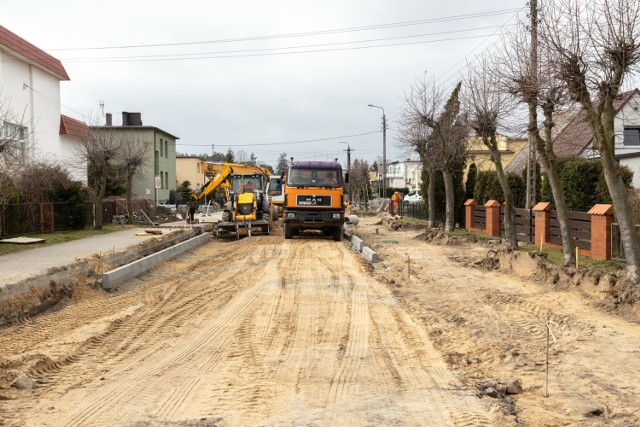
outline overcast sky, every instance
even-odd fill
[[[115,124],[121,124],[121,111],[142,112],[143,125],[156,126],[178,137],[178,152],[196,154],[230,149],[256,155],[260,161],[275,165],[281,152],[299,159],[339,159],[346,164],[346,141],[352,150],[352,157],[372,161],[382,157],[381,109],[366,107],[369,103],[384,107],[388,122],[387,162],[406,158],[408,154],[396,146],[396,129],[403,96],[413,82],[427,75],[452,85],[472,57],[492,47],[498,33],[525,16],[526,0],[456,0],[447,2],[431,0],[329,0],[161,1],[157,1],[30,0],[3,2],[1,25],[61,60],[72,80],[61,83],[62,113],[85,121],[104,120],[98,103],[104,101],[104,112],[112,112]]]

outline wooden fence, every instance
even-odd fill
[[[515,208],[515,214],[514,219],[518,241],[525,243],[533,243],[535,235],[533,210],[531,210],[520,208]],[[504,220],[505,210],[504,206],[500,206],[500,236],[505,236]]]
[[[570,225],[575,243],[578,248],[589,251],[591,247],[591,216],[585,212],[569,212]],[[514,220],[517,234],[517,241],[530,244],[535,244],[535,215],[533,210],[520,208],[516,208]],[[549,212],[550,218],[550,237],[548,243],[556,245],[562,245],[562,241],[557,213],[554,209]],[[473,229],[484,230],[486,226],[487,207],[480,205],[473,205]],[[504,223],[505,207],[500,205],[500,236],[505,237],[505,232]]]

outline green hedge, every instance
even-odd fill
[[[496,200],[503,204],[504,202],[504,197],[502,189],[499,183],[498,177],[496,171],[482,171],[477,174],[473,195],[473,198],[480,204],[484,204],[490,200]],[[514,206],[518,208],[524,207],[526,195],[526,183],[520,174],[512,173],[507,173],[507,180],[512,193]]]
[[[558,171],[561,183],[564,190],[567,204],[567,208],[571,211],[587,211],[596,204],[601,203],[611,203],[611,198],[605,181],[600,160],[592,160],[572,157],[558,160]],[[540,197],[540,200],[549,201],[555,205],[547,175],[544,173]],[[627,166],[621,166],[620,171],[624,182],[627,188],[631,188],[633,177],[633,173]]]

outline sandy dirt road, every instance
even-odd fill
[[[286,242],[278,232],[270,236],[255,236],[237,241],[215,241],[126,283],[112,295],[80,285],[70,302],[21,324],[0,329],[0,425],[59,426],[135,426],[158,425],[239,426],[469,426],[502,425],[506,420],[488,399],[480,399],[456,366],[448,366],[440,351],[434,348],[433,328],[421,321],[422,311],[395,296],[394,287],[377,280],[362,259],[345,244],[318,238],[297,238]],[[37,381],[32,390],[18,390],[7,385],[22,372]]]

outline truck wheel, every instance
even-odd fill
[[[284,227],[284,235],[285,239],[292,239],[294,234],[293,231],[292,227],[288,224],[285,223],[283,227]]]
[[[342,237],[342,227],[337,227],[332,230],[333,241],[341,241]]]
[[[229,222],[231,218],[231,212],[226,210],[222,212],[222,222]]]
[[[298,236],[300,233],[300,229],[298,228],[293,228],[292,231],[293,235],[294,235]]]

